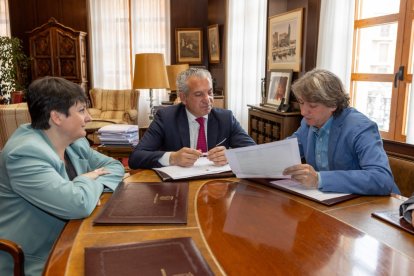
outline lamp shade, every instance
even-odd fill
[[[177,64],[175,65],[169,65],[166,67],[169,83],[170,87],[169,89],[173,91],[176,91],[177,89],[176,84],[176,80],[179,73],[188,69],[189,68],[189,64]]]
[[[168,88],[169,86],[163,54],[159,53],[142,53],[135,55],[135,65],[133,85],[133,89],[151,89]]]

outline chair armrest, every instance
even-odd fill
[[[126,110],[123,117],[124,121],[128,122],[128,124],[136,124],[137,122],[138,113],[136,109],[131,109],[133,110]]]
[[[101,114],[101,110],[100,109],[92,108],[88,108],[88,111],[92,118],[100,118]]]
[[[13,257],[14,263],[14,275],[24,275],[24,261],[25,263],[24,253],[21,247],[17,244],[12,241],[4,239],[0,239],[0,251],[4,251],[8,253]]]

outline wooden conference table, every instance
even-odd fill
[[[411,275],[414,270],[414,236],[370,216],[373,211],[397,209],[403,200],[397,197],[361,197],[329,207],[284,192],[247,181],[235,178],[189,181],[188,221],[186,225],[160,225],[139,226],[135,225],[113,226],[93,226],[91,222],[111,195],[104,193],[101,204],[88,219],[70,221],[67,225],[55,246],[45,270],[45,275],[84,275],[84,247],[132,243],[149,240],[179,237],[191,237],[216,275],[369,275]],[[126,182],[160,182],[159,178],[151,170],[143,170],[125,179]]]

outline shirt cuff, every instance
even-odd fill
[[[322,180],[321,176],[319,172],[317,172],[318,180],[317,188],[320,189],[322,186]]]
[[[169,166],[170,164],[169,159],[170,161],[170,158],[171,152],[165,152],[163,155],[158,161],[162,166]]]

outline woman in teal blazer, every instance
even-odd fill
[[[124,175],[124,168],[120,162],[99,153],[91,148],[85,137],[85,124],[92,119],[86,109],[87,98],[80,86],[60,78],[47,77],[33,82],[28,89],[27,100],[32,123],[20,126],[7,142],[0,156],[0,237],[14,241],[22,247],[25,255],[25,275],[41,275],[44,266],[52,247],[68,220],[79,219],[89,216],[97,204],[101,195],[105,188],[114,190]],[[0,253],[0,275],[12,275],[13,263],[11,257],[4,253]]]

